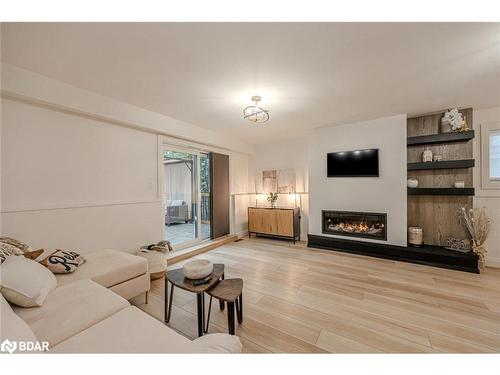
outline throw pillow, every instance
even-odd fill
[[[7,243],[1,242],[0,243],[0,264],[2,264],[8,257],[12,256],[16,256],[23,255],[23,252],[18,248],[14,246]]]
[[[39,263],[21,256],[9,256],[0,267],[0,291],[7,301],[23,307],[41,306],[50,292],[57,287],[57,282],[53,273]]]
[[[39,262],[47,267],[51,271],[56,274],[67,273],[73,272],[80,266],[86,262],[85,258],[76,252],[68,251],[57,249],[57,250]]]
[[[6,243],[10,245],[14,246],[21,250],[23,253],[29,251],[33,250],[32,249],[30,246],[16,239],[9,237],[0,237],[0,243]]]

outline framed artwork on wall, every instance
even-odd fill
[[[277,190],[278,194],[282,194],[295,193],[295,171],[291,169],[285,170],[279,170],[277,174]]]
[[[266,193],[277,192],[277,171],[275,170],[271,170],[267,171],[263,171],[262,174],[262,192]]]

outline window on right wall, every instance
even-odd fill
[[[489,179],[495,181],[500,180],[500,130],[494,130],[489,132]]]
[[[500,123],[493,124],[485,124],[481,126],[481,153],[482,169],[481,171],[482,189],[500,189]]]

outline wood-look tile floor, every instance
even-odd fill
[[[500,353],[500,269],[488,268],[480,275],[405,263],[307,248],[304,243],[297,244],[260,238],[232,243],[198,256],[226,265],[226,278],[237,277],[244,279],[244,320],[242,325],[236,327],[236,333],[241,339],[245,353],[275,352],[284,353],[429,353],[451,352],[456,353]],[[170,326],[191,339],[196,338],[196,304],[194,295],[175,288]],[[158,319],[163,320],[164,280],[152,281],[149,304],[144,305],[144,298],[135,298],[135,304]],[[218,309],[218,304],[213,302],[209,332],[227,332],[226,314]],[[183,264],[179,262],[170,268],[178,268]]]

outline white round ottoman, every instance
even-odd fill
[[[148,272],[149,270],[151,280],[159,279],[159,278],[163,277],[167,267],[167,255],[159,251],[139,249],[137,252],[137,255],[144,258],[148,260]]]

